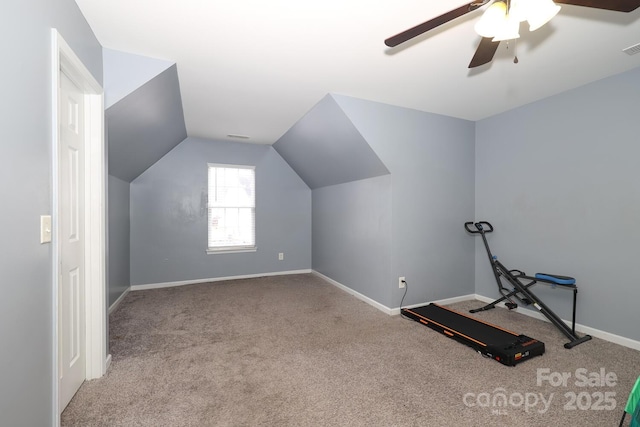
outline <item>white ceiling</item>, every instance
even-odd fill
[[[192,136],[226,140],[228,134],[249,135],[251,142],[272,144],[327,93],[334,93],[472,120],[478,120],[595,80],[640,66],[640,53],[629,57],[622,49],[640,42],[640,8],[629,14],[566,5],[549,24],[533,33],[522,23],[517,49],[518,65],[513,63],[514,44],[502,42],[492,63],[472,70],[466,68],[480,40],[472,28],[484,9],[468,14],[394,49],[387,48],[383,42],[386,38],[466,3],[462,0],[326,0],[311,2],[295,0],[75,0],[101,43],[106,48],[177,62],[187,133]]]

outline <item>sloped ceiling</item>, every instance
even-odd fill
[[[187,137],[176,65],[173,65],[107,109],[106,114],[107,139],[109,164],[108,163],[109,174],[127,182],[133,180]]]
[[[296,123],[272,146],[306,183],[312,189],[333,185],[389,174],[388,170],[331,95],[327,95]]]
[[[173,65],[172,62],[128,53],[109,49],[103,49],[103,57],[105,104],[105,109],[110,107]]]

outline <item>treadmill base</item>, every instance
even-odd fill
[[[457,312],[448,308],[433,303],[425,306],[401,310],[402,314],[430,328],[471,347],[482,354],[508,366],[514,366],[521,362],[543,354],[545,350],[544,343],[524,335],[515,333],[503,328]]]

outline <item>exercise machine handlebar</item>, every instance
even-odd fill
[[[481,221],[477,222],[467,222],[463,225],[467,231],[472,234],[488,233],[493,232],[493,227],[489,222],[485,221]],[[471,226],[475,226],[475,230],[471,228]],[[484,227],[486,226],[487,228]]]

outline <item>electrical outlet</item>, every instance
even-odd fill
[[[279,253],[278,255],[278,259],[281,261],[284,260],[284,253]]]
[[[399,289],[400,288],[405,288],[405,278],[404,276],[400,276],[398,280]]]

